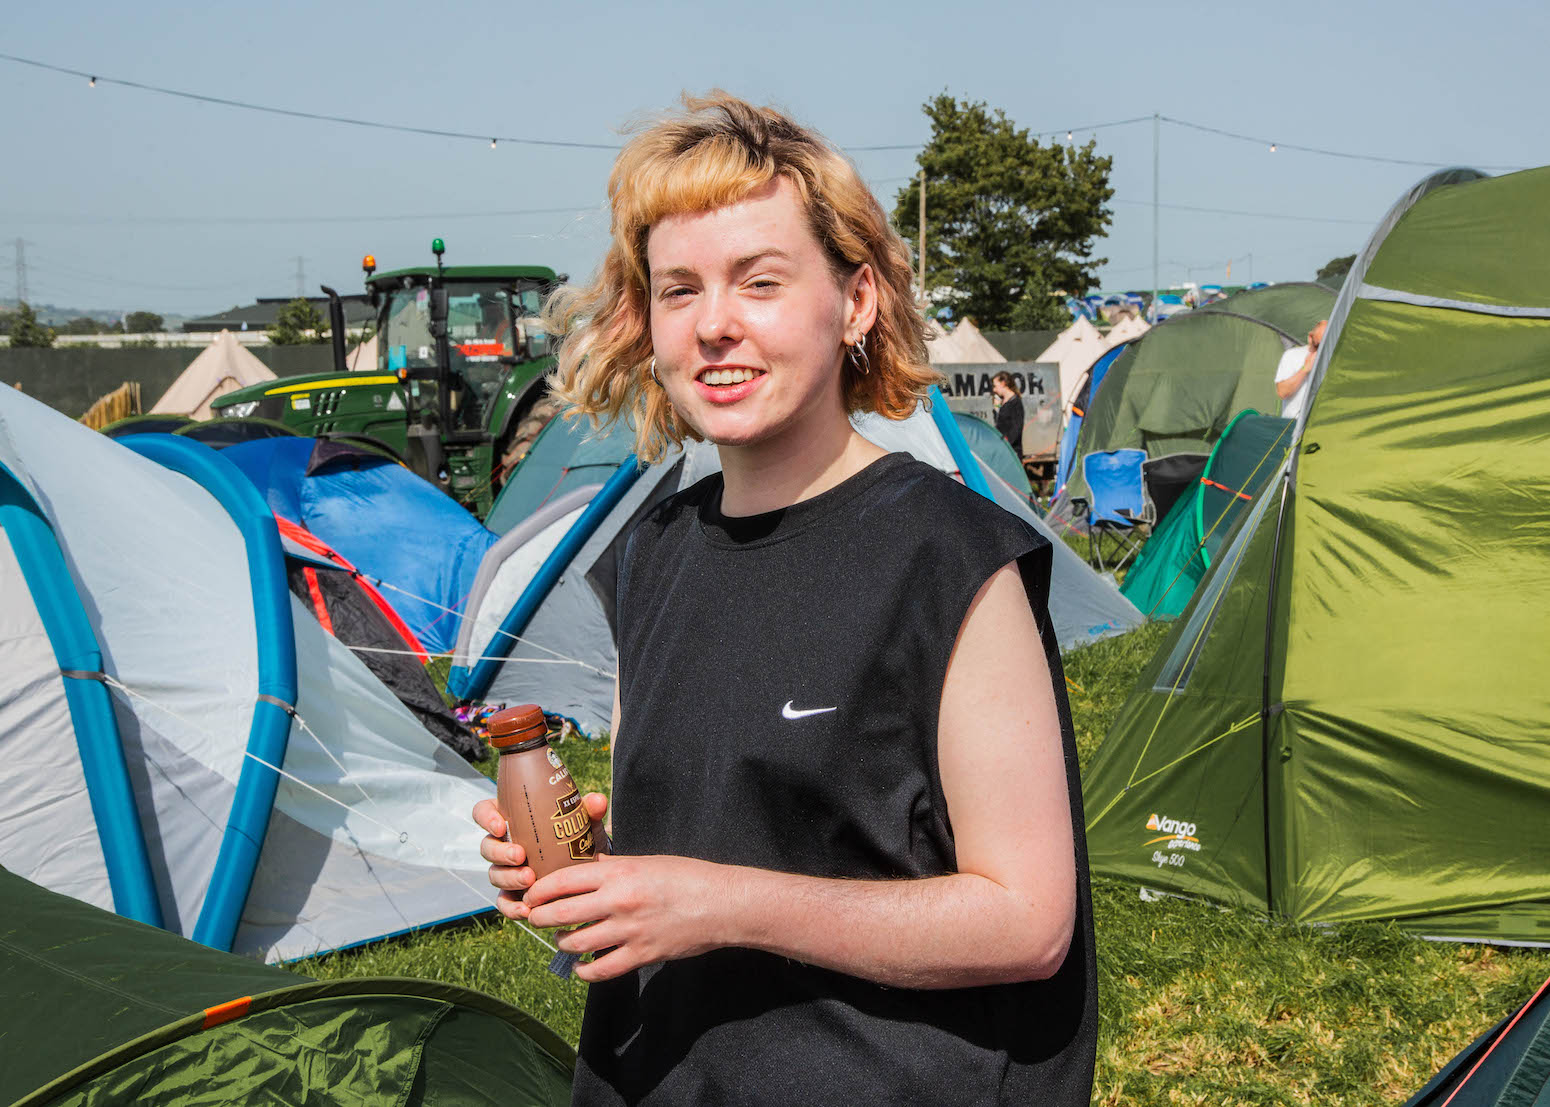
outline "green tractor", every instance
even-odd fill
[[[335,371],[280,379],[231,392],[211,404],[219,417],[276,419],[301,435],[355,442],[384,451],[448,493],[482,519],[488,512],[501,484],[553,412],[544,378],[555,365],[538,315],[545,295],[563,277],[539,266],[442,266],[443,242],[433,241],[436,265],[375,273],[375,258],[365,257],[366,287],[376,314],[376,362],[349,370],[346,361],[342,304],[336,291],[323,287],[329,297]]]

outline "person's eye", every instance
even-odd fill
[[[684,286],[674,286],[664,290],[661,294],[661,298],[665,300],[669,300],[686,296],[692,294],[692,290]]]
[[[748,287],[754,290],[763,292],[774,291],[780,287],[780,282],[772,278],[757,278],[747,283]]]

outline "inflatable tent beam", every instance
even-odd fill
[[[955,420],[939,387],[932,385],[928,402],[931,416],[939,432],[944,440],[966,486],[993,502],[994,498],[988,482]]]
[[[0,529],[5,532],[40,616],[62,676],[66,701],[76,737],[89,801],[97,828],[116,913],[159,928],[164,925],[138,811],[108,687],[91,676],[101,673],[103,665],[100,649],[52,528],[25,486],[4,465],[0,465]]]
[[[234,464],[197,440],[169,435],[132,435],[119,440],[122,445],[200,483],[230,515],[243,537],[252,585],[257,635],[258,687],[247,751],[240,770],[227,825],[192,938],[211,948],[229,951],[255,874],[278,787],[278,774],[268,766],[283,766],[298,684],[293,620],[282,547],[274,518],[257,490]]]
[[[487,646],[488,654],[471,667],[453,666],[447,684],[452,694],[462,700],[477,700],[485,694],[516,640],[573,559],[644,471],[633,453],[624,459],[537,571],[506,616],[492,642]]]

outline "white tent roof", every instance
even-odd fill
[[[1139,338],[1150,329],[1150,325],[1137,316],[1130,316],[1116,324],[1109,332],[1106,337],[1106,349],[1125,341],[1129,341]]]
[[[349,350],[346,356],[346,366],[349,371],[373,371],[377,368],[378,352],[377,338],[374,334],[371,338]]]
[[[204,904],[245,757],[261,687],[254,575],[245,541],[230,513],[200,484],[0,384],[0,464],[27,490],[62,550],[71,588],[88,614],[100,656],[81,659],[111,676],[113,711],[166,928],[190,936]],[[303,604],[288,596],[296,655],[296,703],[266,836],[231,948],[275,961],[336,949],[489,907],[493,900],[465,813],[494,788],[424,727],[339,639],[325,632]],[[99,832],[93,821],[59,660],[48,649],[40,607],[18,572],[16,552],[0,530],[0,764],[0,864],[53,890],[111,909]]]
[[[230,331],[222,330],[204,351],[197,356],[150,409],[151,414],[182,414],[201,421],[212,418],[211,402],[226,394],[250,385],[276,379],[276,375],[257,357],[240,346]]]
[[[1104,338],[1092,323],[1084,317],[1079,317],[1072,325],[1058,335],[1048,348],[1034,360],[1038,362],[1060,364],[1061,409],[1065,412],[1078,389],[1082,376],[1107,346]]]
[[[949,333],[934,320],[928,321],[928,355],[931,364],[976,364],[1005,362],[1006,358],[987,340],[971,320],[964,319]]]

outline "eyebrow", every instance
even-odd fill
[[[761,260],[772,258],[791,261],[791,254],[772,246],[738,258],[732,264],[733,271],[741,270]],[[690,278],[698,276],[697,270],[684,266],[676,266],[652,272],[652,282],[655,283],[660,280]]]

